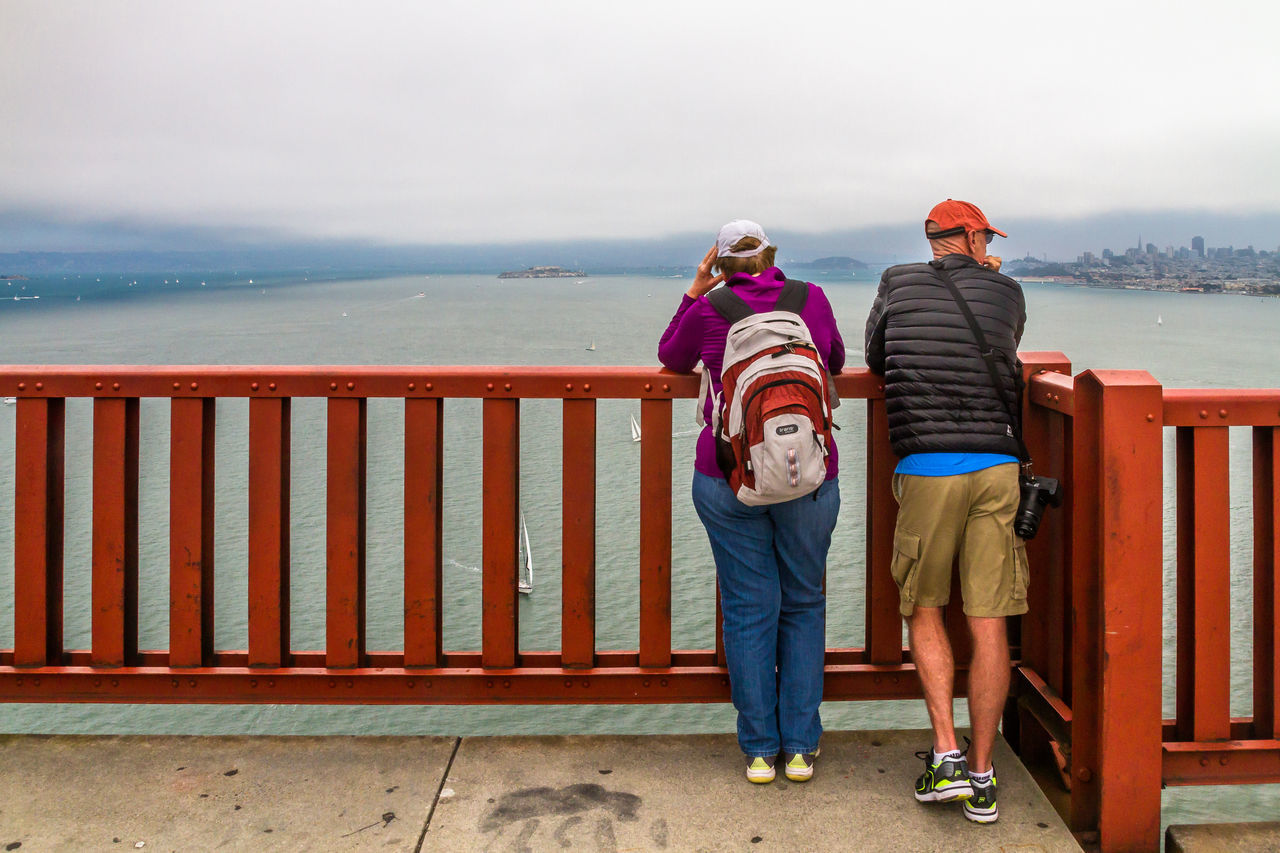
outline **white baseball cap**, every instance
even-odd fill
[[[769,239],[759,224],[753,221],[742,219],[738,219],[725,224],[720,230],[717,237],[717,257],[752,257],[761,253],[771,245]],[[739,251],[732,251],[732,247],[745,237],[753,237],[760,241],[760,246]]]

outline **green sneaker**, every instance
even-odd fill
[[[820,748],[810,753],[784,753],[785,758],[784,771],[786,778],[795,782],[805,782],[812,778],[814,761],[820,753]]]
[[[777,756],[768,757],[746,756],[747,763],[746,776],[749,781],[756,784],[766,784],[775,780],[775,767]]]
[[[993,767],[991,778],[985,784],[969,779],[973,794],[963,802],[964,816],[969,820],[980,823],[992,823],[998,819],[998,811],[996,801],[996,793],[997,783]]]
[[[925,770],[917,780],[915,788],[915,797],[919,802],[934,803],[948,802],[968,798],[973,792],[969,779],[966,759],[962,753],[947,753],[938,764],[932,763],[932,750],[915,752],[916,757],[924,760]]]

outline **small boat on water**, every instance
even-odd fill
[[[584,347],[588,351],[596,351],[596,345],[594,339],[593,339],[588,346]]]
[[[633,442],[640,442],[642,437],[641,434],[641,428],[633,413],[630,417],[631,434]]]
[[[17,401],[16,397],[9,396],[3,398],[3,404],[8,405],[15,405]]]
[[[1163,324],[1162,317],[1162,316],[1158,314],[1157,318],[1156,323],[1157,326],[1161,326]]]
[[[520,529],[517,572],[517,591],[521,594],[527,595],[533,592],[533,564],[529,542],[529,537],[522,509],[520,515]]]

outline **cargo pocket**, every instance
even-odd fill
[[[1022,538],[1011,532],[1013,540],[1013,578],[1011,598],[1019,601],[1027,599],[1029,581],[1029,567],[1025,547],[1025,542]]]
[[[893,558],[891,566],[891,572],[904,600],[914,602],[919,563],[921,544],[920,535],[900,530],[895,533]]]

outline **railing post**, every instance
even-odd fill
[[[138,505],[139,399],[133,398],[95,398],[93,420],[92,587],[92,663],[96,666],[123,666],[132,662],[137,653],[138,619]]]
[[[1076,440],[1091,446],[1077,450],[1075,487],[1090,489],[1077,495],[1074,507],[1078,522],[1092,514],[1092,523],[1076,523],[1075,535],[1093,534],[1093,548],[1078,547],[1074,570],[1093,575],[1097,586],[1076,597],[1074,638],[1087,654],[1077,657],[1074,671],[1072,828],[1080,829],[1081,818],[1095,818],[1102,851],[1158,850],[1162,767],[1161,669],[1162,623],[1162,402],[1160,385],[1145,371],[1089,371],[1076,378]],[[1091,473],[1079,469],[1096,464]]]
[[[442,635],[443,441],[444,435],[443,398],[410,398],[405,401],[404,542],[404,642],[405,666],[435,667],[443,664]]]
[[[1280,427],[1255,427],[1253,431],[1254,573],[1254,734],[1255,739],[1280,739],[1280,538],[1276,534],[1280,524],[1280,503],[1277,499],[1277,487],[1280,483]]]
[[[214,647],[214,458],[215,402],[214,398],[174,398],[171,402],[170,489],[170,667],[195,667],[211,665]]]
[[[892,490],[892,475],[897,462],[889,440],[888,424],[884,398],[880,397],[867,400],[867,423],[866,572],[864,608],[866,663],[896,665],[903,661],[902,618],[899,612],[898,591],[890,570],[894,546],[894,534],[897,506]]]
[[[671,665],[671,616],[672,452],[671,448],[672,404],[671,399],[642,399],[641,406],[640,562],[639,664],[643,667],[667,667]]]
[[[290,555],[290,460],[291,400],[287,398],[251,398],[249,404],[248,584],[248,661],[250,666],[281,667],[290,664],[290,620],[289,591]]]
[[[483,435],[482,512],[483,518],[482,573],[482,665],[488,668],[510,668],[518,665],[517,543],[519,502],[519,399],[486,398],[482,403]]]
[[[595,663],[596,540],[596,401],[592,399],[566,399],[563,403],[562,436],[562,502],[563,512],[562,567],[562,666],[588,669]]]
[[[65,402],[61,399],[23,398],[18,401],[16,415],[15,504],[14,657],[17,666],[46,666],[61,664],[63,633],[64,442]]]
[[[328,405],[327,479],[326,629],[326,666],[347,668],[363,666],[365,651],[365,594],[367,401],[363,398],[330,398]]]

